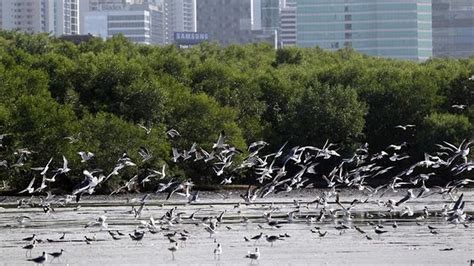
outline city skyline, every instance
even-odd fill
[[[278,47],[296,46],[301,47],[318,47],[330,50],[350,48],[369,55],[410,60],[424,61],[432,57],[467,57],[474,54],[474,3],[469,0],[461,0],[455,3],[448,0],[380,0],[376,1],[360,0],[347,1],[339,0],[150,0],[15,0],[1,0],[0,5],[0,28],[5,29],[13,29],[33,33],[46,32],[57,36],[66,35],[91,34],[105,39],[120,34],[137,43],[161,45],[176,43],[174,35],[178,32],[193,32],[206,33],[210,42],[216,42],[222,45],[268,42]],[[122,16],[118,22],[116,16]]]

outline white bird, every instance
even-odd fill
[[[57,169],[56,172],[60,174],[64,174],[69,172],[72,169],[68,168],[68,161],[64,155],[63,156],[63,165],[62,167]]]
[[[148,135],[151,133],[152,129],[152,127],[147,127],[141,124],[138,125],[138,126],[143,129],[145,130],[147,136]]]
[[[213,144],[212,148],[214,149],[217,148],[225,148],[225,144],[224,144],[226,136],[224,131],[221,131],[221,133],[219,135],[217,142]]]
[[[414,128],[415,126],[416,125],[408,124],[406,125],[398,125],[394,127],[397,128],[404,130],[407,130],[409,128]]]
[[[102,230],[103,228],[104,230],[108,228],[108,224],[106,222],[107,217],[104,215],[100,216],[97,219],[86,224],[85,228],[96,226],[100,226]]]
[[[182,157],[181,153],[178,152],[177,148],[174,148],[173,146],[172,150],[173,156],[172,160],[175,164],[177,162],[180,157]]]
[[[178,131],[174,129],[171,129],[166,132],[166,133],[170,138],[174,138],[178,136],[181,136],[179,132]]]
[[[53,158],[50,158],[50,159],[46,165],[46,166],[42,167],[38,167],[32,168],[30,169],[36,171],[41,171],[40,175],[44,176],[48,170],[49,168],[50,163],[51,163]]]
[[[70,140],[69,141],[70,144],[78,142],[81,135],[81,132],[80,132],[76,134],[71,136],[64,137],[64,139]]]
[[[139,154],[142,158],[142,162],[148,161],[149,160],[153,157],[151,153],[148,149],[144,147],[140,147],[138,152]]]
[[[20,194],[26,192],[28,192],[30,194],[34,192],[34,190],[33,185],[35,181],[35,177],[33,177],[28,186],[28,187],[18,193]]]
[[[166,176],[166,171],[165,173],[166,165],[167,164],[163,164],[161,171],[161,172],[154,170],[150,169],[150,171],[157,175],[160,175],[160,179],[164,179]]]
[[[81,163],[83,163],[89,160],[93,157],[94,157],[94,154],[91,152],[87,152],[81,151],[77,153],[80,155],[81,159]]]
[[[456,104],[455,104],[450,107],[458,109],[462,110],[466,108],[466,105]]]
[[[249,258],[251,259],[251,263],[252,265],[254,260],[255,261],[259,259],[260,258],[260,254],[259,249],[257,246],[255,249],[255,252],[250,252],[250,250],[246,256],[244,257]]]
[[[222,248],[220,243],[218,243],[216,248],[214,250],[214,259],[219,258],[220,260],[220,256],[222,253]]]

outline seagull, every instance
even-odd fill
[[[59,167],[57,170],[54,171],[60,174],[65,174],[72,170],[69,168],[68,167],[68,161],[64,155],[63,156],[63,165],[60,169]]]
[[[28,186],[28,187],[23,190],[17,193],[20,194],[25,192],[29,192],[27,193],[32,194],[34,191],[33,185],[35,181],[35,177],[33,177]]]
[[[108,224],[105,222],[107,218],[105,215],[101,215],[103,216],[99,216],[96,220],[92,221],[85,225],[85,228],[96,226],[101,226],[101,229],[106,229],[108,228]]]
[[[216,248],[214,250],[214,259],[218,258],[220,261],[220,256],[222,253],[222,248],[220,243],[218,243]]]
[[[77,153],[80,155],[81,159],[81,163],[87,162],[89,160],[93,157],[94,157],[94,154],[91,152],[87,152],[81,151]]]
[[[167,164],[163,164],[161,172],[155,170],[151,170],[153,173],[161,176],[160,179],[164,179],[166,176],[166,171],[165,173],[166,165]]]
[[[141,124],[138,124],[138,126],[144,130],[145,130],[147,136],[148,135],[151,133],[152,129],[152,127],[147,127]]]
[[[398,145],[392,144],[387,147],[387,149],[394,149],[392,150],[398,151],[402,149],[402,148],[407,146],[407,143],[405,142],[401,143],[403,144]]]
[[[462,110],[466,108],[466,105],[456,104],[455,104],[450,107],[458,109]]]
[[[251,260],[251,264],[253,264],[254,259],[255,261],[259,259],[260,258],[260,254],[259,249],[257,246],[255,249],[255,252],[250,252],[250,250],[246,256],[244,257],[252,259]]]
[[[148,149],[144,147],[140,147],[138,152],[139,154],[142,158],[142,162],[148,161],[149,160],[153,157],[149,150]]]
[[[36,171],[41,171],[40,175],[43,176],[45,175],[49,168],[50,163],[51,163],[53,158],[51,157],[47,164],[45,165],[47,166],[41,167],[34,167],[30,169]]]
[[[192,204],[191,203],[199,201],[199,191],[193,191],[189,197],[188,198],[188,204]]]
[[[221,148],[225,148],[225,144],[224,144],[226,136],[224,131],[221,131],[221,133],[219,135],[217,142],[213,144],[212,148],[214,149],[219,148],[217,149]]]
[[[178,136],[178,137],[181,136],[179,132],[178,131],[174,129],[171,129],[167,131],[166,134],[172,139]]]
[[[32,220],[31,217],[25,216],[24,215],[22,216],[15,217],[15,219],[18,223],[20,225],[24,225],[26,223],[31,221]]]
[[[38,257],[30,259],[28,259],[28,261],[32,261],[36,263],[37,264],[45,264],[43,263],[47,261],[47,256],[46,252],[43,251],[42,255]]]
[[[406,125],[398,125],[394,127],[397,128],[404,130],[407,130],[409,128],[413,128],[416,126],[412,124],[408,124]]]
[[[64,139],[69,140],[69,143],[72,144],[78,142],[81,135],[81,132],[80,132],[76,134],[71,136],[64,137]]]
[[[173,156],[172,160],[175,164],[177,162],[180,157],[182,157],[182,154],[178,152],[178,150],[177,149],[173,147],[172,150]]]

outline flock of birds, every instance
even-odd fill
[[[465,204],[462,194],[457,196],[457,191],[474,181],[464,177],[474,170],[474,161],[469,160],[471,141],[465,140],[458,145],[446,142],[437,144],[437,151],[431,154],[425,153],[423,160],[414,163],[408,154],[409,144],[405,142],[390,145],[378,153],[370,153],[368,143],[359,147],[351,157],[344,158],[338,153],[337,145],[327,141],[322,147],[306,146],[287,147],[287,142],[273,153],[263,153],[269,144],[264,141],[257,141],[250,144],[246,153],[228,143],[225,133],[221,132],[217,140],[208,151],[194,143],[187,149],[172,148],[172,162],[179,165],[188,162],[203,162],[220,180],[219,185],[231,185],[235,178],[244,176],[254,178],[254,182],[240,197],[243,201],[236,206],[251,205],[272,194],[286,193],[296,190],[322,185],[328,188],[305,206],[295,199],[295,210],[288,213],[285,222],[304,221],[311,224],[343,217],[335,228],[342,231],[354,228],[371,241],[371,236],[360,227],[347,225],[353,216],[352,211],[358,206],[373,202],[391,214],[414,216],[414,211],[406,203],[415,199],[438,195],[448,199],[452,204],[445,204],[441,212],[436,214],[452,224],[461,224],[468,227],[473,217],[464,212]],[[17,193],[21,195],[30,194],[30,198],[22,198],[18,203],[18,208],[39,207],[46,213],[55,212],[54,208],[65,206],[74,202],[79,203],[84,194],[90,195],[112,177],[119,176],[125,168],[138,168],[139,162],[134,162],[125,152],[108,174],[96,169],[87,169],[88,163],[96,155],[89,151],[79,151],[84,180],[76,185],[69,195],[57,196],[52,194],[50,185],[71,172],[67,158],[62,155],[62,166],[52,169],[53,158],[49,159],[45,166],[30,168],[42,178],[39,184],[34,176],[27,187]],[[154,235],[161,230],[172,245],[169,249],[173,257],[180,247],[178,240],[184,242],[191,236],[189,231],[166,233],[170,226],[178,225],[184,221],[201,226],[212,238],[222,225],[226,210],[215,216],[196,217],[197,211],[186,217],[174,207],[156,221],[151,215],[149,220],[141,220],[139,225],[129,236],[132,241],[140,242],[148,231]],[[181,179],[168,175],[167,165],[163,164],[162,169],[141,169],[122,185],[116,188],[111,194],[139,192],[149,183],[158,183],[154,193],[166,193],[166,201],[176,196],[183,197],[189,205],[199,201],[199,191],[194,189],[194,184],[191,179]],[[18,159],[14,162],[0,161],[0,167],[13,168],[25,167],[25,163],[33,152],[26,148],[16,149],[14,154]],[[114,240],[122,239],[125,234],[108,228],[107,218],[104,214],[84,227],[98,227],[107,231]],[[355,199],[349,204],[341,202],[339,198],[341,188],[352,188],[365,195],[365,199]],[[134,199],[131,213],[136,220],[141,219],[151,192],[138,199]],[[267,235],[260,234],[252,237],[244,237],[245,241],[264,239],[271,244],[291,236],[287,234]],[[60,257],[65,250],[49,253],[43,252],[41,256],[27,259],[41,265],[48,260],[48,255],[55,259]],[[271,217],[275,209],[271,209],[262,214],[266,224],[272,228],[280,228],[283,222]],[[34,235],[22,239],[30,243],[22,247],[30,256],[33,249],[43,241]],[[378,200],[389,192],[396,193],[401,186],[411,187],[404,195],[384,201]],[[433,179],[448,175],[451,179],[442,186],[431,187],[429,184]],[[146,147],[141,147],[138,153],[144,163],[154,156]],[[260,251],[258,247],[246,255],[252,263],[260,259]],[[302,210],[315,205],[319,213],[303,216]],[[16,218],[19,225],[25,225],[31,221],[30,217],[24,215]],[[381,235],[387,232],[381,224],[373,224],[376,235]],[[214,256],[218,260],[222,252],[221,243],[215,243]],[[166,132],[170,139],[180,138],[180,132],[172,129]],[[413,130],[415,125],[398,125],[395,129],[405,131]],[[310,231],[323,237],[327,234],[316,227]],[[422,217],[427,218],[433,214],[425,207]],[[96,237],[85,237],[83,242],[90,244]],[[66,138],[70,142],[76,142],[79,135]],[[332,198],[338,209],[331,208],[329,203]],[[4,181],[0,190],[9,188],[9,184]],[[152,129],[141,125],[148,135]],[[430,233],[437,234],[436,228],[430,227]],[[7,134],[0,136],[0,148],[3,139]],[[39,195],[39,202],[35,202],[35,195]],[[243,224],[249,220],[243,217]]]

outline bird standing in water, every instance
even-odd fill
[[[216,258],[220,260],[220,256],[222,253],[222,248],[220,243],[218,243],[216,248],[214,250],[214,259],[216,259]]]

